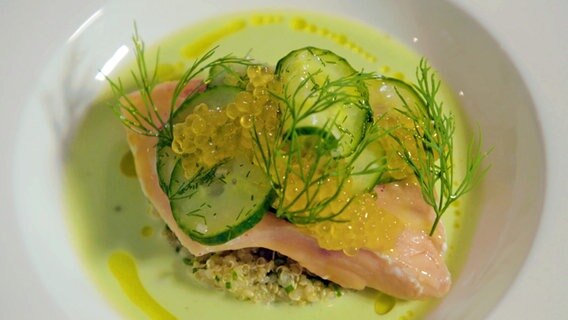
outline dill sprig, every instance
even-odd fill
[[[413,156],[403,142],[394,135],[390,135],[398,142],[400,149],[399,154],[412,170],[421,188],[422,195],[426,203],[432,207],[436,216],[430,231],[430,236],[434,233],[443,215],[452,203],[469,191],[478,183],[487,169],[482,166],[487,153],[480,153],[481,137],[473,138],[469,144],[466,159],[465,173],[460,181],[456,175],[454,160],[454,145],[455,119],[452,113],[445,113],[443,109],[443,103],[438,101],[436,97],[441,85],[425,59],[421,59],[416,71],[417,84],[413,86],[421,99],[423,104],[410,105],[397,90],[397,93],[403,104],[402,108],[396,110],[413,121],[415,129],[414,140],[419,151],[418,156]]]
[[[208,186],[217,181],[223,181],[223,174],[220,174],[219,168],[227,162],[225,161],[220,162],[209,168],[205,168],[201,167],[195,175],[189,179],[181,179],[174,177],[176,170],[179,174],[183,169],[182,168],[181,158],[178,158],[172,172],[172,176],[168,184],[167,193],[169,200],[178,200],[191,197],[196,193],[199,186]]]
[[[134,48],[136,69],[131,70],[130,74],[136,88],[139,92],[144,106],[144,111],[142,113],[127,93],[128,91],[120,77],[115,81],[106,76],[106,79],[110,86],[115,98],[114,102],[111,106],[112,109],[126,127],[141,135],[152,136],[158,137],[160,134],[160,130],[165,124],[154,102],[151,94],[157,82],[157,68],[159,57],[159,51],[156,57],[154,67],[149,70],[145,55],[145,45],[139,36],[136,24],[134,27],[135,31],[132,40]]]
[[[180,96],[191,81],[210,69],[218,66],[235,65],[253,65],[252,61],[247,58],[240,58],[229,54],[213,60],[217,47],[213,48],[197,59],[187,68],[178,81],[174,89],[168,114],[165,118],[160,112],[153,99],[152,93],[158,82],[157,74],[160,54],[158,49],[154,63],[150,66],[146,60],[146,50],[144,41],[140,37],[135,24],[132,39],[135,57],[135,68],[129,71],[134,84],[134,89],[139,92],[143,106],[142,111],[129,95],[130,88],[126,88],[120,77],[115,81],[106,76],[108,82],[115,98],[111,107],[124,126],[141,135],[157,137],[160,145],[171,145],[173,138],[173,118],[175,109],[179,104]],[[201,87],[197,86],[193,90],[198,91]],[[206,79],[202,85],[208,84]]]
[[[316,77],[320,76],[319,71],[308,75],[295,87],[291,87],[288,83],[283,85],[282,92],[271,92],[274,99],[280,103],[280,121],[273,139],[258,133],[254,126],[252,132],[256,147],[255,158],[271,179],[272,186],[276,193],[276,216],[287,219],[295,224],[310,224],[328,220],[342,222],[337,218],[356,197],[352,197],[334,212],[324,212],[341,194],[345,189],[346,183],[352,174],[362,175],[386,171],[385,167],[381,165],[377,168],[368,167],[357,172],[353,171],[353,164],[365,148],[371,143],[386,133],[373,123],[362,129],[366,133],[348,158],[337,157],[337,149],[341,140],[349,137],[351,133],[345,130],[339,132],[337,136],[332,133],[340,126],[339,112],[330,118],[319,128],[309,135],[303,132],[302,121],[316,114],[328,111],[338,106],[342,108],[347,106],[364,109],[368,108],[362,95],[367,91],[361,87],[365,80],[371,79],[374,75],[366,73],[358,73],[332,80],[328,77],[316,84]],[[292,179],[300,179],[302,187],[292,199],[285,199]],[[329,179],[333,179],[335,184],[330,196],[319,197],[324,185]],[[282,160],[284,169],[279,168]]]

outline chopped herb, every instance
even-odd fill
[[[294,285],[289,285],[284,288],[284,289],[288,294],[295,290],[296,289],[292,286]]]
[[[337,297],[341,297],[343,295],[343,291],[342,291],[340,286],[334,283],[331,283],[331,286],[334,290]]]

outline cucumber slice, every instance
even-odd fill
[[[187,116],[191,113],[196,106],[202,103],[206,104],[211,108],[223,108],[228,104],[234,101],[237,94],[243,90],[239,88],[231,86],[216,86],[218,87],[209,88],[205,91],[191,96],[181,104],[179,108],[174,113],[173,120],[173,124],[183,122]]]
[[[345,161],[351,165],[350,178],[352,180],[351,191],[355,194],[359,194],[370,191],[376,186],[381,177],[384,173],[384,164],[385,160],[383,148],[378,144],[372,143],[362,150],[358,150],[346,159],[338,159],[341,161]],[[306,127],[296,131],[302,149],[305,150],[319,149],[323,152],[329,152],[337,147],[337,140],[326,131],[316,128],[310,127]]]
[[[382,179],[385,174],[385,152],[382,146],[376,142],[372,142],[359,153],[352,157],[356,157],[353,162],[351,176],[352,185],[351,190],[354,194],[359,194],[371,191],[377,184],[387,182]]]
[[[310,139],[314,141],[317,140],[317,144],[330,151],[336,149],[338,145],[338,140],[332,135],[327,131],[325,131],[317,127],[313,127],[305,126],[307,127],[302,127],[295,130],[296,136],[310,136],[317,137],[317,139]],[[310,148],[306,145],[302,145],[302,148]]]
[[[325,108],[321,108],[322,101],[317,98],[323,99],[321,88],[332,82],[358,74],[345,59],[330,51],[312,47],[309,47],[293,51],[279,61],[276,67],[276,73],[285,87],[285,91],[292,99],[291,103],[295,117],[290,118],[299,119],[293,125],[291,120],[286,123],[287,129],[300,129],[304,127],[316,127],[330,132],[338,141],[338,146],[334,152],[334,156],[345,157],[351,154],[363,137],[367,125],[372,119],[372,112],[366,102],[367,94],[365,84],[355,80],[341,85],[328,87],[328,92],[345,97],[334,103],[332,98],[324,102]]]
[[[423,105],[422,100],[410,85],[398,79],[382,77],[366,81],[368,87],[369,97],[369,103],[373,110],[376,121],[388,111],[391,115],[397,114],[395,110],[403,108],[403,102],[401,96],[411,107]],[[358,155],[354,155],[352,175],[352,192],[357,193],[371,191],[376,185],[393,181],[395,179],[386,170],[386,166],[387,153],[382,145],[381,141],[373,141],[364,149]],[[357,174],[365,171],[376,171],[365,174]],[[390,128],[382,128],[387,130]]]
[[[424,107],[424,102],[412,86],[399,79],[384,77],[378,77],[378,78],[366,81],[369,95],[369,103],[374,113],[375,119],[381,116],[387,112],[391,112],[397,109],[403,108],[403,102],[401,96],[410,107]]]
[[[258,223],[267,211],[272,200],[272,187],[263,170],[246,160],[244,156],[222,162],[209,169],[204,168],[194,177],[187,179],[182,166],[182,156],[173,152],[169,145],[157,145],[157,170],[160,186],[169,199],[173,217],[182,230],[195,241],[208,245],[222,244],[240,235]],[[174,114],[174,124],[182,121],[191,113],[195,106],[205,102],[210,108],[223,108],[228,104],[232,102],[241,89],[227,86],[218,86],[207,90],[194,96],[187,100],[183,104]]]
[[[369,97],[369,103],[374,113],[375,121],[379,121],[386,113],[390,118],[405,117],[396,110],[404,109],[404,101],[412,108],[425,108],[424,102],[412,86],[398,79],[383,77],[376,77],[378,78],[366,81],[368,87]],[[398,150],[388,146],[393,144],[388,142],[390,137],[384,137],[370,144],[365,152],[368,153],[369,160],[377,161],[381,158],[384,164],[387,159],[399,158],[397,154]],[[406,176],[399,171],[406,165],[401,161],[400,166],[396,165],[392,168],[392,162],[388,162],[391,164],[390,169],[378,177],[376,184],[387,183],[395,180],[404,179]],[[385,130],[395,129],[394,134],[398,134],[396,128],[387,128],[381,128]],[[363,185],[367,185],[367,180]]]
[[[181,157],[175,153],[173,151],[170,146],[164,145],[158,145],[157,148],[157,165],[156,165],[158,176],[159,183],[161,188],[164,193],[169,196],[170,190],[170,182],[172,175],[172,173],[177,164],[181,164]]]
[[[214,245],[224,243],[240,235],[251,228],[259,222],[267,211],[272,200],[272,190],[270,182],[262,170],[243,158],[236,158],[220,164],[212,169],[206,170],[189,181],[185,179],[183,169],[180,162],[175,166],[170,183],[170,204],[174,218],[182,230],[194,240],[207,245]]]
[[[232,63],[233,64],[223,64],[217,65],[213,67],[209,70],[209,74],[208,81],[210,87],[225,86],[233,86],[238,87],[244,89],[248,80],[247,71],[248,65]]]

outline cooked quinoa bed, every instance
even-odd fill
[[[251,248],[213,253],[198,257],[194,256],[181,246],[174,234],[166,227],[164,233],[180,257],[187,266],[188,272],[192,274],[197,280],[206,285],[222,290],[238,299],[251,301],[257,303],[274,303],[307,304],[341,296],[344,290],[334,283],[320,278],[310,273],[297,262],[276,252],[262,248]]]

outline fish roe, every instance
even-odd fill
[[[413,170],[402,157],[400,154],[401,150],[399,143],[392,136],[396,137],[405,147],[409,151],[411,158],[417,161],[419,157],[423,157],[424,150],[418,147],[415,136],[416,132],[414,123],[410,118],[397,114],[392,114],[387,112],[376,120],[379,126],[391,130],[391,136],[386,135],[378,141],[385,153],[387,168],[387,176],[395,180],[401,180],[413,175]]]
[[[182,155],[182,163],[186,178],[193,177],[200,168],[210,168],[222,161],[237,156],[249,156],[252,160],[254,142],[252,132],[253,126],[258,136],[267,135],[272,136],[278,124],[278,106],[271,101],[269,90],[275,81],[272,71],[262,66],[250,66],[246,72],[250,80],[246,90],[238,93],[234,101],[221,108],[211,108],[203,103],[196,106],[183,122],[174,125],[174,137],[171,149],[176,153]]]
[[[288,214],[292,213],[298,219],[312,215],[319,217],[335,217],[332,219],[303,225],[303,230],[316,239],[320,247],[329,250],[342,250],[349,255],[355,255],[359,249],[363,248],[379,251],[387,251],[392,249],[404,226],[402,221],[392,214],[383,209],[378,207],[376,195],[372,193],[356,194],[353,190],[353,182],[349,179],[342,179],[342,175],[329,174],[332,172],[338,172],[348,170],[341,160],[333,159],[330,154],[323,155],[317,151],[320,140],[312,136],[313,141],[302,141],[303,149],[290,160],[288,154],[279,158],[276,164],[277,170],[281,180],[285,182],[285,188],[281,189],[280,203],[274,205]]]
[[[346,254],[351,256],[357,254],[358,250],[363,248],[378,251],[385,252],[393,249],[397,239],[404,228],[404,224],[399,218],[383,209],[378,207],[376,197],[373,193],[366,193],[354,196],[349,192],[349,188],[344,188],[347,190],[342,191],[338,198],[333,201],[327,210],[337,213],[342,212],[334,219],[337,221],[324,221],[309,225],[305,227],[308,233],[315,237],[322,248],[330,250],[341,250]]]
[[[289,213],[300,213],[299,216],[308,215],[310,210],[317,209],[318,205],[327,203],[334,193],[340,189],[337,177],[327,177],[328,171],[334,168],[330,166],[330,154],[317,157],[315,149],[310,147],[307,141],[304,141],[303,146],[299,153],[286,153],[275,159],[275,168],[276,172],[272,173],[274,181],[282,181],[283,186],[279,191],[282,202],[277,205],[280,209]],[[305,140],[313,137],[317,141],[316,137],[308,136]],[[308,173],[313,171],[313,175]]]

